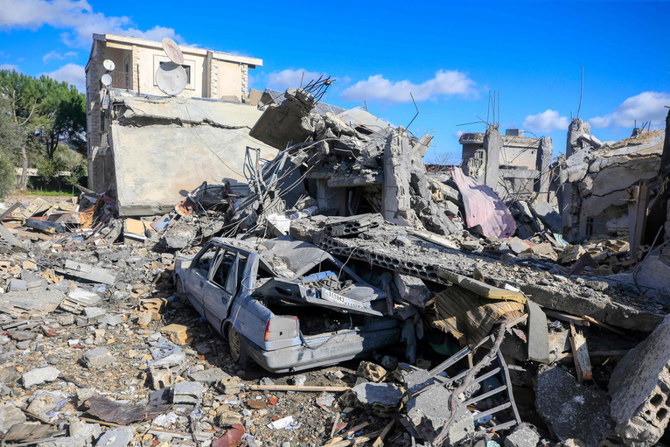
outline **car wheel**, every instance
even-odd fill
[[[227,336],[230,353],[234,361],[241,366],[246,366],[248,361],[248,357],[244,347],[242,344],[240,335],[233,324],[230,324],[228,328]]]

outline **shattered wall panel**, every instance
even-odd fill
[[[115,123],[111,126],[119,212],[121,216],[157,214],[172,209],[174,204],[183,200],[182,191],[191,191],[203,182],[216,183],[227,177],[245,183],[242,167],[247,146],[261,149],[261,157],[272,160],[276,150],[248,136],[248,130],[244,128],[227,129],[205,125],[190,127],[183,127],[179,125],[155,125],[138,127],[124,126]]]

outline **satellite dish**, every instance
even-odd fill
[[[101,82],[105,87],[109,87],[112,83],[112,78],[110,74],[106,73],[107,74],[103,74],[101,78]]]
[[[161,63],[156,73],[156,82],[159,89],[168,96],[175,96],[182,92],[186,86],[187,82],[187,77],[186,72],[182,66],[173,62],[164,62],[166,63]]]
[[[105,59],[103,63],[104,68],[109,71],[113,71],[115,69],[115,65],[113,61],[108,59]]]
[[[162,45],[165,52],[170,60],[176,64],[183,65],[184,63],[184,59],[183,54],[181,50],[174,40],[166,36],[162,41]]]

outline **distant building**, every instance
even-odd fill
[[[156,83],[156,73],[161,64],[169,61],[161,43],[144,39],[106,34],[94,34],[90,58],[86,67],[88,159],[89,163],[89,187],[100,192],[105,191],[109,184],[110,169],[113,164],[109,159],[109,137],[110,113],[105,113],[109,103],[109,96],[104,94],[109,90],[102,85],[101,78],[106,72],[102,62],[108,58],[114,63],[115,69],[110,73],[112,78],[111,89],[131,92],[136,95],[165,96],[159,89]],[[208,98],[239,103],[246,102],[248,93],[248,69],[263,65],[261,59],[241,56],[203,49],[180,46],[184,58],[184,66],[187,76],[187,85],[179,97]]]
[[[499,133],[497,126],[490,126],[485,133],[465,133],[461,135],[459,141],[462,145],[462,166],[465,174],[475,178],[492,188],[503,200],[514,199],[526,200],[536,195],[548,201],[550,185],[550,166],[553,154],[553,145],[550,137],[535,138],[525,137],[522,129],[507,129],[505,136]]]

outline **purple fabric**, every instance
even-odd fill
[[[465,176],[460,167],[451,168],[452,176],[462,195],[466,216],[465,215],[467,228],[481,226],[483,236],[505,239],[514,235],[516,228],[515,220],[506,206],[489,186],[479,183],[475,178]]]

